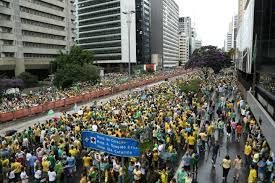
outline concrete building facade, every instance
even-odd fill
[[[50,61],[56,57],[60,50],[68,50],[74,44],[75,30],[75,9],[73,0],[59,0],[55,1],[47,0],[16,0],[12,1],[8,0],[0,0],[0,68],[1,72],[13,72],[17,75],[27,70],[34,71],[45,70],[49,70]]]
[[[129,46],[127,16],[122,12],[136,11],[135,1],[123,0],[78,0],[78,23],[77,27],[78,37],[77,41],[79,46],[87,50],[91,51],[95,53],[95,62],[99,65],[105,67],[111,71],[118,70],[122,71],[126,67],[129,62],[129,48],[130,50],[130,60],[131,64],[136,64],[136,18],[134,13],[130,15],[130,49]]]
[[[190,40],[188,36],[185,36],[187,35],[183,32],[180,32],[179,35],[179,59],[182,65],[183,63],[183,65],[188,62],[190,54],[189,51],[189,40]]]
[[[151,3],[151,42],[152,62],[162,67],[174,67],[178,66],[179,62],[179,26],[178,22],[179,16],[179,8],[177,4],[176,4],[174,0],[152,0]]]
[[[192,32],[191,22],[192,24],[191,19],[190,17],[180,17],[179,20],[179,30],[180,32],[184,32],[186,36],[190,37],[191,34]]]

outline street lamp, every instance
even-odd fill
[[[134,12],[136,11],[126,11],[122,13],[124,14],[128,17],[127,18],[126,22],[128,26],[128,48],[129,54],[128,52],[129,56],[128,54],[129,58],[128,68],[129,80],[131,77],[131,64],[130,59],[131,61],[130,52],[130,30],[132,21],[131,17],[132,19],[131,15],[136,13]]]

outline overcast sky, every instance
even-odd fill
[[[224,43],[225,36],[229,28],[229,24],[233,17],[237,12],[237,6],[238,0],[175,0],[179,7],[179,16],[190,16],[192,19],[192,25],[196,28],[198,36],[202,41],[204,45],[214,45],[219,47],[223,47]]]

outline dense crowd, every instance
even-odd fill
[[[123,74],[115,73],[110,73],[105,75],[98,84],[94,85],[87,82],[75,84],[73,87],[63,90],[58,90],[53,86],[47,87],[43,87],[39,89],[35,89],[35,91],[28,90],[28,92],[22,92],[15,94],[10,94],[5,96],[1,98],[0,109],[0,113],[4,113],[21,109],[40,105],[46,103],[68,98],[68,97],[75,96],[98,90],[109,87],[128,82],[131,82],[138,80],[143,80],[151,78],[157,76],[165,75],[175,73],[181,70],[171,70],[169,71],[157,72],[151,75],[145,74],[133,75],[130,81],[127,79],[128,75],[124,73]]]
[[[196,75],[189,75],[188,80],[184,79],[166,82],[161,85],[111,100],[106,103],[96,103],[91,106],[82,107],[77,113],[70,114],[65,113],[59,118],[55,118],[42,124],[36,124],[22,132],[9,136],[1,137],[0,151],[1,155],[0,167],[1,177],[0,182],[6,181],[13,182],[69,182],[73,181],[84,183],[103,182],[107,183],[120,182],[141,183],[158,181],[162,183],[174,182],[183,183],[191,183],[199,175],[198,164],[206,151],[211,152],[214,169],[221,144],[220,137],[225,136],[228,144],[234,141],[243,143],[243,136],[246,143],[245,150],[245,166],[250,168],[248,183],[254,183],[258,180],[263,182],[272,181],[272,173],[274,169],[274,158],[249,109],[236,90],[235,79],[233,75],[222,76],[214,75],[207,79],[201,81],[199,93],[190,92],[186,93],[182,92],[178,86],[178,82],[183,82],[200,77]],[[126,137],[138,139],[142,148],[140,157],[125,158],[123,164],[121,158],[105,153],[83,148],[81,141],[81,130],[89,130],[117,137]],[[232,160],[227,155],[220,163],[223,169],[223,178],[225,182],[229,171],[233,167],[236,180],[238,180],[240,171],[243,167],[242,155],[236,155],[236,159]],[[182,165],[179,171],[175,171],[180,160]],[[241,114],[235,110],[236,103]],[[261,175],[262,166],[265,171]]]

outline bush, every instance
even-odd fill
[[[17,78],[22,80],[24,84],[24,88],[36,87],[38,84],[38,77],[28,72],[24,72],[20,74]]]
[[[88,64],[83,66],[83,67],[79,65],[72,65],[70,64],[65,66],[61,69],[58,69],[55,75],[54,84],[56,86],[59,88],[63,88],[62,89],[71,87],[74,84],[78,82],[83,82],[88,81],[94,84],[98,83],[100,78],[99,73],[99,71],[96,66]]]

